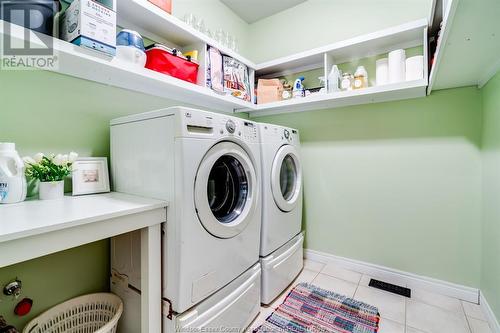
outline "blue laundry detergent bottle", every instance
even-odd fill
[[[293,98],[305,97],[305,89],[303,83],[303,81],[306,79],[302,76],[298,78],[295,81],[293,88]]]

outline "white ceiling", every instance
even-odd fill
[[[306,1],[307,0],[219,0],[223,3],[244,20],[248,23],[252,23],[297,5]]]
[[[493,74],[500,68],[500,0],[460,0],[451,27],[450,34],[444,49],[443,57],[439,65],[435,83],[433,89],[440,89],[476,85],[480,86]]]

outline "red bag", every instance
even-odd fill
[[[161,45],[156,44],[146,50],[147,59],[145,67],[152,70],[165,74],[196,84],[197,82],[197,78],[199,65],[183,57],[176,55],[176,51]]]

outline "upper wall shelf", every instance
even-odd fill
[[[326,109],[350,106],[399,100],[421,97],[426,96],[427,80],[417,80],[386,85],[370,87],[365,89],[349,91],[345,91],[329,94],[317,94],[302,98],[289,100],[254,106],[254,108],[243,110],[249,112],[251,117],[293,112],[302,111],[308,111]]]
[[[133,28],[143,35],[159,41],[174,43],[176,46],[185,47],[199,43],[207,44],[217,48],[223,53],[228,55],[238,60],[246,65],[250,68],[255,68],[255,64],[237,53],[205,35],[174,16],[167,13],[147,0],[119,0],[117,6],[117,22],[119,26]]]
[[[459,87],[472,86],[483,87],[500,69],[500,25],[497,20],[500,15],[500,1],[494,0],[477,1],[467,0],[448,0],[441,33],[441,39],[435,57],[434,65],[431,71],[429,89],[429,93],[434,90],[446,89]]]
[[[427,85],[427,71],[424,71],[424,79],[353,91],[324,94],[317,94],[304,98],[261,105],[257,105],[241,100],[229,95],[221,95],[204,86],[204,74],[198,76],[199,86],[157,72],[142,68],[131,68],[97,52],[85,49],[64,41],[43,35],[36,35],[32,32],[21,27],[0,21],[0,37],[9,37],[15,42],[25,42],[25,36],[30,35],[30,42],[42,47],[47,43],[51,44],[58,56],[58,67],[51,70],[54,72],[151,95],[225,112],[249,112],[254,115],[288,112],[296,112],[419,97],[424,96]],[[206,44],[218,47],[225,53],[238,59],[249,67],[251,85],[255,78],[267,74],[296,69],[305,66],[322,68],[326,75],[333,64],[385,53],[393,49],[406,48],[423,45],[424,63],[427,63],[427,19],[419,20],[336,43],[261,64],[254,64],[232,51],[221,47],[215,42],[171,15],[167,14],[146,0],[119,0],[118,5],[119,21],[124,26],[139,30],[144,36],[161,38],[182,48],[188,48],[195,44],[200,49],[206,51]],[[205,73],[205,56],[202,50],[200,62],[200,73]],[[5,30],[8,24],[11,29]]]
[[[435,51],[433,64],[430,72],[429,79],[428,94],[430,95],[437,79],[438,69],[440,66],[444,54],[444,50],[449,38],[451,29],[452,23],[453,22],[458,4],[458,0],[448,0],[445,6],[444,1],[440,0],[435,3],[436,7],[440,3],[440,8],[444,13],[441,15],[434,15],[442,18],[442,25],[439,39],[438,39],[436,51]]]
[[[104,55],[46,35],[36,35],[31,31],[19,26],[7,23],[0,20],[0,37],[11,38],[12,43],[25,43],[25,32],[29,33],[29,40],[32,46],[43,48],[51,44],[58,59],[57,66],[51,71],[112,86],[126,89],[164,98],[171,99],[198,106],[211,108],[226,112],[231,112],[235,110],[251,106],[250,103],[233,97],[229,95],[220,95],[205,87],[197,85],[144,68],[137,69],[128,67]],[[7,24],[9,24],[10,36],[7,36],[4,30]]]
[[[401,48],[406,49],[422,45],[422,52],[424,59],[424,64],[427,64],[427,37],[428,23],[427,19],[422,19],[357,37],[315,49],[257,65],[255,77],[275,77],[315,68],[322,69],[326,78],[333,64],[340,64],[364,58],[388,53],[389,51]],[[424,66],[423,80],[407,81],[357,90],[336,92],[328,94],[313,94],[307,97],[256,105],[240,111],[249,112],[251,116],[257,116],[288,112],[295,112],[324,109],[413,98],[425,96],[428,82],[427,66]]]
[[[328,54],[336,64],[367,57],[382,54],[398,48],[408,48],[421,45],[423,44],[423,35],[427,28],[428,24],[427,19],[422,19],[397,26],[352,38],[325,46],[259,64],[255,67],[257,76],[267,76],[274,73],[282,73],[287,71],[308,68],[314,66],[315,64],[322,65],[324,54]]]

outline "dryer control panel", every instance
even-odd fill
[[[280,126],[268,124],[260,124],[261,131],[260,129],[261,142],[270,143],[270,142],[274,143],[278,143],[296,145],[300,145],[299,132],[295,129],[282,127]]]

